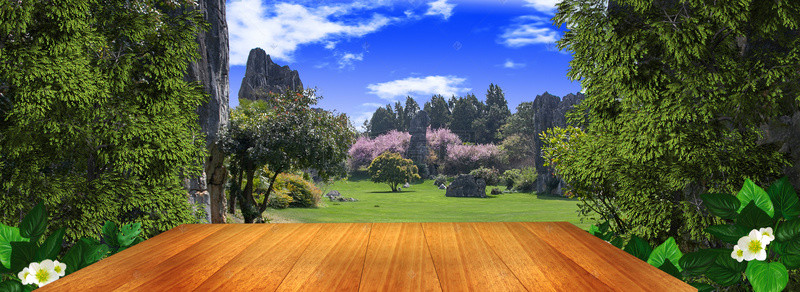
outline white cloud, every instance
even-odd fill
[[[374,112],[375,111],[365,111],[367,112],[362,112],[357,116],[352,119],[351,122],[358,131],[364,131],[366,130],[363,125],[365,121],[371,119]]]
[[[256,47],[261,47],[275,59],[279,59],[291,62],[293,58],[293,52],[301,45],[312,44],[320,44],[329,49],[335,48],[336,40],[343,38],[360,37],[377,31],[400,19],[385,16],[376,12],[365,18],[357,15],[368,15],[363,10],[372,9],[379,5],[389,5],[384,1],[377,3],[367,1],[316,7],[312,6],[308,7],[298,4],[278,3],[268,6],[260,0],[233,0],[226,5],[230,42],[230,65],[245,65],[250,50]]]
[[[563,0],[525,0],[526,3],[525,6],[531,7],[539,11],[546,13],[551,14],[555,11],[556,7],[557,4]]]
[[[368,85],[369,93],[376,95],[382,99],[389,100],[394,100],[395,97],[404,97],[408,95],[419,95],[428,96],[438,94],[445,96],[457,95],[471,90],[471,88],[466,88],[460,87],[467,79],[454,76],[437,76],[428,76],[423,78],[413,77],[386,82],[373,84]]]
[[[362,103],[362,106],[367,107],[374,108],[383,107],[384,105],[385,104],[377,103]]]
[[[514,62],[510,59],[506,59],[505,63],[503,65],[504,68],[514,69],[519,68],[525,67],[527,65],[524,63],[516,63]]]
[[[530,15],[517,17],[511,26],[506,27],[498,42],[512,48],[516,48],[534,44],[546,44],[553,43],[561,37],[550,22],[546,19],[541,17]]]
[[[362,61],[363,59],[363,53],[357,54],[349,53],[345,53],[340,57],[338,62],[339,64],[339,69],[349,68],[353,68],[353,63],[356,61]]]
[[[452,14],[452,9],[456,6],[453,4],[447,3],[447,0],[439,0],[432,2],[428,3],[429,7],[425,15],[441,15],[446,21]]]

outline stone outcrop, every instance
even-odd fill
[[[341,196],[340,192],[336,191],[337,190],[333,190],[324,195],[325,197],[329,198],[330,201],[334,201],[335,198],[340,198]]]
[[[582,94],[569,94],[561,98],[545,92],[545,93],[536,97],[533,102],[534,113],[533,124],[536,139],[534,139],[533,148],[534,153],[540,153],[543,145],[542,141],[538,138],[540,134],[553,127],[565,127],[567,124],[565,114],[586,97]],[[553,169],[549,167],[544,167],[544,158],[539,155],[535,155],[535,167],[538,175],[535,184],[535,192],[542,194],[560,194],[563,183],[561,179],[553,175]]]
[[[474,176],[467,174],[460,174],[448,187],[447,185],[445,196],[448,197],[475,197],[486,198],[485,189],[486,185],[484,180],[480,178],[475,178]]]
[[[796,111],[790,116],[783,116],[773,119],[769,123],[759,126],[764,135],[762,139],[757,144],[776,144],[779,152],[788,155],[791,165],[784,168],[783,173],[795,189],[800,189],[800,111]]]
[[[421,177],[425,178],[428,176],[427,165],[428,148],[427,143],[426,132],[430,122],[430,119],[428,115],[424,110],[420,110],[415,114],[410,123],[409,130],[411,136],[409,146],[405,154],[405,157],[412,160],[419,168],[419,173]]]
[[[245,74],[238,95],[239,99],[259,100],[267,98],[267,93],[282,94],[289,90],[299,91],[303,90],[303,85],[296,70],[291,70],[288,65],[282,66],[275,64],[262,48],[255,48],[250,51],[247,62]]]
[[[199,8],[203,13],[204,19],[210,23],[209,30],[197,36],[198,48],[201,58],[195,62],[189,64],[186,75],[186,79],[192,81],[199,81],[204,87],[209,99],[197,108],[200,126],[206,137],[206,145],[209,154],[204,163],[204,171],[199,177],[189,178],[184,182],[188,192],[190,202],[203,204],[206,209],[207,221],[211,223],[225,223],[225,200],[224,187],[227,176],[227,172],[223,164],[224,155],[216,146],[219,131],[228,124],[229,104],[229,54],[228,33],[226,21],[224,0],[199,0]]]

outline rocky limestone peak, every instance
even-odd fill
[[[257,100],[267,98],[263,93],[269,93],[282,94],[289,90],[294,90],[298,91],[303,90],[303,85],[301,81],[297,70],[291,70],[288,65],[280,66],[272,61],[269,55],[262,48],[255,48],[250,51],[246,67],[245,76],[242,81],[238,96],[241,99]]]

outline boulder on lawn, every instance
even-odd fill
[[[504,193],[498,188],[494,188],[491,190],[491,194],[494,195],[498,195]]]
[[[330,201],[334,201],[335,198],[337,198],[341,197],[341,195],[338,191],[334,190],[333,190],[329,192],[324,196],[328,198],[329,198]]]
[[[410,188],[410,185],[407,181],[403,186],[403,188]]]
[[[474,176],[467,174],[460,175],[447,187],[445,196],[450,197],[475,197],[486,198],[485,189],[486,185],[484,180],[480,178],[475,178]]]
[[[440,184],[438,188],[443,190],[448,188],[443,184]]]

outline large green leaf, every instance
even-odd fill
[[[130,223],[125,225],[121,227],[119,232],[117,235],[117,241],[119,245],[125,247],[130,246],[141,232],[140,228],[142,224],[138,223]]]
[[[783,264],[776,262],[769,263],[761,261],[750,261],[747,266],[745,273],[755,292],[775,292],[782,291],[788,283],[789,278],[787,269]]]
[[[800,200],[794,190],[793,186],[788,182],[787,177],[782,177],[782,178],[773,183],[769,188],[767,192],[773,203],[775,208],[776,215],[779,214],[788,220],[800,217]]]
[[[757,207],[761,209],[769,215],[769,216],[774,218],[774,214],[775,210],[771,200],[768,194],[760,187],[756,185],[750,179],[746,179],[746,180],[742,188],[737,195],[737,197],[741,203],[738,211],[740,214],[743,208],[747,206],[749,202],[753,201]]]
[[[11,242],[12,250],[10,262],[12,271],[21,271],[23,268],[28,266],[33,261],[37,246],[36,247],[36,243],[30,242]]]
[[[86,247],[86,244],[82,241],[78,241],[68,250],[62,258],[62,262],[66,264],[66,269],[65,273],[67,275],[81,268],[81,264],[85,261],[83,260]]]
[[[739,209],[741,203],[737,197],[729,194],[709,193],[700,195],[703,201],[703,205],[707,208],[712,215],[718,216],[724,219],[731,219],[735,218]]]
[[[648,242],[639,237],[634,235],[624,248],[624,252],[625,251],[634,256],[642,260],[643,261],[647,261],[652,251],[652,249]]]
[[[730,286],[742,281],[742,272],[744,272],[747,266],[746,262],[739,262],[732,258],[729,253],[719,253],[717,256],[715,261],[706,272],[706,276],[713,281],[724,286]]]
[[[102,228],[103,238],[104,242],[110,247],[114,248],[119,246],[117,239],[117,233],[118,229],[116,223],[107,220]]]
[[[674,265],[670,259],[667,259],[662,265],[658,267],[661,270],[671,275],[676,278],[681,279],[682,279],[682,276],[679,270],[679,268]]]
[[[688,283],[692,286],[697,289],[698,289],[698,292],[711,292],[715,291],[714,287],[708,284],[704,283]]]
[[[62,228],[57,230],[47,238],[41,246],[37,250],[35,254],[34,261],[41,261],[46,259],[55,260],[58,255],[61,251],[64,233],[66,231]]]
[[[24,291],[24,287],[21,283],[21,282],[13,280],[5,280],[7,281],[0,282],[0,291],[7,292],[22,292]]]
[[[769,227],[773,226],[774,220],[766,213],[761,209],[757,207],[754,201],[750,201],[745,208],[743,208],[740,214],[737,219],[736,224],[745,228],[749,230],[762,228]]]
[[[800,240],[800,218],[796,218],[791,220],[780,222],[776,228],[775,233],[776,240],[787,242],[793,241]]]
[[[788,254],[800,254],[800,241],[798,240],[794,240],[786,243],[785,248],[785,253]]]
[[[28,241],[28,239],[21,236],[18,228],[0,224],[0,263],[3,267],[8,268],[10,267],[11,246],[9,242],[16,241]]]
[[[742,237],[748,234],[750,230],[738,225],[732,225],[727,224],[723,225],[714,225],[710,226],[705,229],[706,232],[725,242],[733,244],[737,244],[738,240]]]
[[[42,203],[39,203],[30,211],[26,214],[19,226],[21,236],[31,239],[35,241],[44,233],[46,228],[47,214],[46,209]]]
[[[690,276],[697,276],[705,273],[708,269],[714,262],[716,259],[717,253],[710,250],[705,249],[683,255],[679,262],[680,266],[683,270],[684,273]]]
[[[655,248],[650,255],[647,261],[650,264],[656,267],[659,267],[663,265],[666,259],[672,260],[672,263],[678,263],[682,255],[680,250],[675,242],[674,238],[670,237],[663,243]],[[677,267],[678,270],[681,271],[681,267]]]
[[[95,263],[100,260],[107,256],[110,251],[110,249],[107,245],[103,244],[99,244],[97,245],[92,245],[87,247],[84,253],[83,261],[81,265],[81,268],[88,266]]]
[[[800,255],[790,254],[789,255],[785,255],[781,256],[780,262],[784,264],[788,269],[795,269],[800,268]]]

